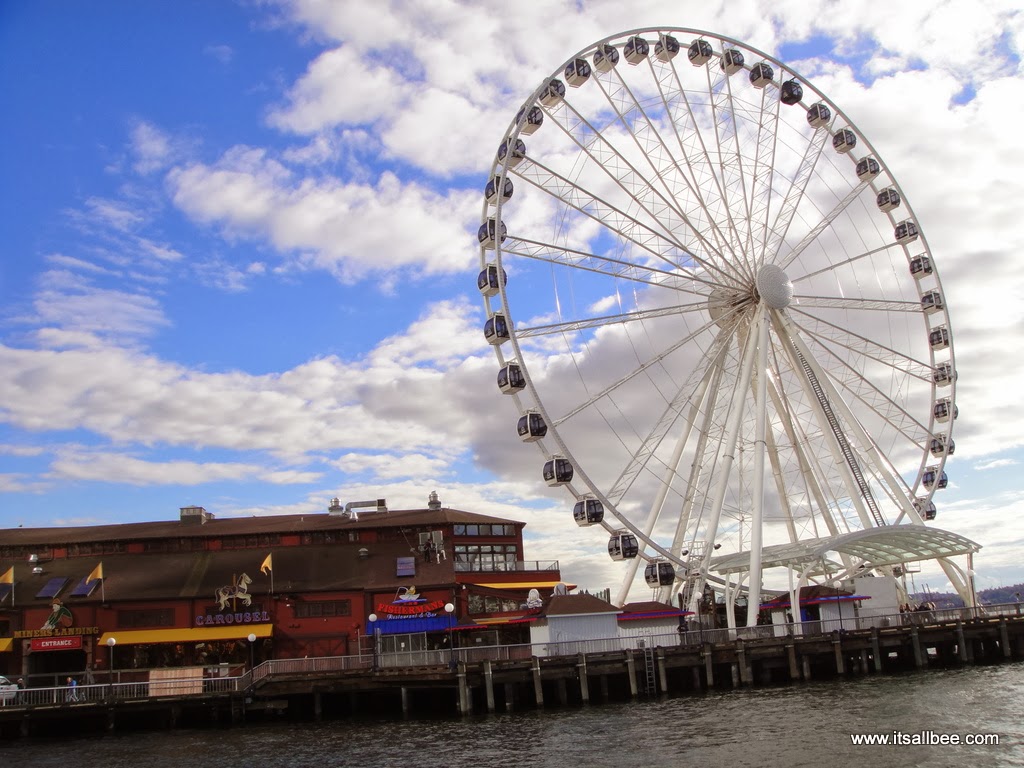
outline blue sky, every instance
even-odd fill
[[[566,517],[566,500],[537,481],[537,457],[501,430],[512,412],[493,387],[495,361],[480,333],[484,312],[475,285],[481,194],[497,145],[523,99],[570,54],[609,34],[647,25],[691,26],[733,37],[789,62],[846,111],[896,169],[941,266],[957,340],[961,412],[942,523],[987,545],[978,567],[982,585],[1024,580],[1017,553],[1024,533],[1019,465],[1024,421],[1013,406],[1022,367],[1012,352],[1022,331],[1024,229],[1016,212],[1024,191],[1024,160],[1011,134],[1024,118],[1020,54],[1024,18],[1012,3],[893,9],[871,2],[852,15],[831,3],[781,3],[767,16],[751,1],[681,11],[678,3],[539,3],[508,17],[498,4],[404,2],[268,2],[9,2],[0,7],[0,168],[0,527],[85,524],[172,518],[180,506],[200,504],[218,516],[324,511],[328,499],[387,498],[393,508],[421,506],[433,489],[452,507],[528,520],[534,557],[561,559],[567,578],[600,589],[617,579],[595,536],[583,536]]]

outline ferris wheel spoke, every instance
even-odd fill
[[[804,374],[801,383],[805,389],[808,401],[814,408],[822,434],[826,435],[833,450],[836,465],[841,471],[851,498],[856,506],[861,524],[866,528],[872,525],[883,526],[886,522],[865,477],[857,452],[850,442],[836,412],[839,403],[835,403],[828,398],[828,380],[807,348],[802,338],[789,324],[785,316],[776,312],[776,330],[783,342],[795,370],[802,370]]]
[[[813,341],[822,350],[822,354],[833,360],[835,365],[845,372],[845,376],[834,375],[832,378],[837,385],[841,386],[854,397],[886,419],[892,427],[923,449],[924,445],[924,435],[930,436],[927,426],[913,416],[900,404],[852,364],[846,356],[840,354],[827,340],[808,332],[805,328],[798,325],[809,341]],[[916,427],[919,437],[914,437],[906,431],[908,426]],[[905,371],[897,369],[902,374],[906,375]]]
[[[688,95],[675,66],[657,59],[648,59],[663,103],[667,109],[679,152],[689,172],[690,185],[696,199],[703,210],[703,214],[711,224],[721,251],[728,250],[737,263],[741,263],[742,252],[737,252],[735,244],[740,242],[737,230],[721,180],[715,170],[710,151]],[[727,76],[721,68],[715,69],[709,65],[707,72],[707,95],[712,94],[723,86]],[[725,216],[724,230],[717,222],[717,216]]]
[[[650,359],[643,362],[635,369],[554,420],[554,426],[558,427],[579,414],[594,404],[606,398],[626,384],[652,367],[661,364],[667,357],[707,332],[716,322],[712,321],[705,324],[678,340],[660,353]]]
[[[838,414],[845,426],[845,431],[851,434],[859,448],[857,454],[859,459],[856,463],[863,472],[887,493],[898,509],[913,515],[909,488],[892,466],[892,464],[865,429],[837,388],[834,380],[819,369],[820,375],[819,381],[824,390],[830,405]],[[912,444],[921,452],[926,447],[918,441],[911,440]],[[874,492],[868,491],[866,498],[871,508]],[[802,346],[802,341],[797,336],[793,340],[795,345]],[[885,522],[876,519],[876,525],[884,525]],[[864,491],[865,482],[860,485]],[[808,349],[804,346],[804,350],[809,353]]]
[[[774,94],[777,89],[774,81],[761,90],[761,106],[757,130],[756,148],[750,197],[751,220],[748,231],[749,243],[748,247],[752,262],[762,262],[768,239],[770,205],[771,207],[773,182],[775,175],[775,154],[780,105],[780,99],[769,99],[769,94]]]
[[[901,250],[902,246],[895,242],[878,247],[868,250],[842,260],[831,262],[820,269],[802,274],[796,277],[791,278],[791,282],[795,284],[827,273],[839,273],[844,267],[848,267],[863,259],[879,255],[891,251]]]
[[[921,305],[919,301],[861,298],[855,298],[801,295],[795,294],[792,299],[798,302],[801,311],[813,308],[829,309],[860,310],[875,312],[897,312],[920,313]]]
[[[515,333],[520,339],[573,332],[596,328],[640,322],[657,318],[675,316],[696,312],[703,313],[707,310],[707,301],[701,301],[692,304],[669,306],[656,309],[602,316],[598,317],[565,321],[537,326],[517,326]]]
[[[679,152],[673,151],[644,107],[636,98],[616,69],[603,75],[598,75],[597,80],[606,98],[615,110],[620,122],[629,133],[669,197],[678,202],[678,214],[686,220],[710,257],[717,254],[723,269],[729,269],[729,265],[736,257],[729,239],[723,235],[702,196],[700,186],[692,165],[691,155],[684,154],[685,170],[679,159]],[[662,89],[661,102],[655,106],[670,118],[668,122],[675,133],[677,143],[682,146],[671,108]],[[675,69],[669,64],[658,62],[665,71],[671,72]],[[657,70],[654,62],[648,60],[650,66]],[[724,258],[727,251],[733,259]]]
[[[764,249],[765,263],[773,263],[777,261],[779,250],[784,242],[795,215],[805,198],[807,189],[819,160],[822,156],[830,134],[825,130],[818,129],[813,135],[806,147],[797,170],[790,184],[776,216],[771,226],[769,236]]]
[[[671,426],[680,419],[685,406],[689,403],[690,409],[684,425],[684,434],[680,441],[680,451],[684,447],[700,404],[703,400],[709,383],[720,369],[719,361],[732,334],[723,330],[712,347],[718,351],[707,356],[715,362],[703,369],[695,368],[674,397],[666,406],[652,428],[613,483],[606,495],[613,504],[617,504],[630,489],[635,480],[647,467]],[[666,491],[677,471],[678,454],[676,459],[665,466],[666,477],[662,480],[662,491]],[[656,516],[654,509],[660,509],[664,501],[664,494],[659,490],[659,497],[652,507],[651,524]]]
[[[832,225],[835,221],[861,194],[868,184],[870,180],[863,180],[856,185],[816,224],[809,231],[788,253],[777,262],[782,269],[788,269],[794,261]]]
[[[662,269],[633,261],[523,238],[510,236],[500,248],[503,255],[512,255],[558,266],[607,276],[617,280],[623,280],[690,295],[705,297],[710,291],[725,286],[683,271]],[[694,290],[690,285],[704,286],[704,291]]]
[[[649,217],[660,224],[672,240],[705,270],[719,274],[722,279],[729,277],[718,264],[723,262],[722,253],[717,253],[700,231],[678,207],[675,201],[662,192],[656,184],[630,161],[599,131],[564,100],[550,113],[561,128],[591,160],[593,164],[616,183],[639,207]]]
[[[718,173],[725,191],[723,198],[730,213],[730,221],[734,222],[738,245],[746,242],[751,220],[751,212],[737,127],[737,102],[733,97],[730,78],[726,78],[719,89],[712,91],[711,115],[715,129],[715,139],[719,157]],[[752,280],[755,273],[755,267],[749,251],[741,249],[746,276]]]
[[[683,273],[688,277],[698,279],[697,272],[690,262],[700,261],[665,229],[660,231],[630,215],[593,193],[536,161],[526,160],[516,170],[517,176],[545,192],[556,200],[598,223],[608,231],[616,234],[617,239],[631,243],[654,258],[668,264],[672,269]]]
[[[862,335],[853,333],[847,328],[802,311],[792,305],[789,309],[794,323],[798,323],[804,333],[823,341],[827,340],[863,357],[885,365],[903,374],[914,376],[922,380],[931,380],[934,370],[930,364],[893,348],[874,341]]]

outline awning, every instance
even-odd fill
[[[13,638],[0,638],[0,652],[11,652],[13,645]]]
[[[261,624],[240,624],[209,627],[182,628],[158,630],[131,630],[107,632],[98,639],[98,644],[105,645],[110,638],[114,639],[116,645],[130,645],[143,644],[205,642],[223,640],[238,640],[247,639],[249,634],[253,634],[258,638],[268,638],[272,636],[273,625],[268,623]]]
[[[528,582],[511,582],[489,583],[474,583],[472,586],[495,589],[500,589],[519,590],[535,588],[540,589],[552,589],[559,584],[564,584],[567,590],[575,589],[577,585],[564,582],[554,581],[532,581]]]

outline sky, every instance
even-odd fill
[[[333,496],[345,502],[384,497],[392,509],[424,507],[431,490],[449,507],[526,521],[528,559],[558,559],[565,579],[594,590],[618,585],[622,568],[607,558],[602,537],[574,526],[569,498],[540,482],[534,455],[503,427],[515,413],[495,388],[495,358],[480,332],[486,315],[475,285],[482,194],[497,146],[525,98],[577,51],[618,32],[647,26],[688,27],[732,37],[790,64],[848,114],[899,178],[941,271],[958,357],[956,454],[946,465],[951,485],[936,497],[941,525],[984,545],[975,562],[979,588],[1023,582],[1024,499],[1019,340],[1024,332],[1024,221],[1024,158],[1019,137],[1024,118],[1024,11],[1008,0],[919,3],[736,0],[728,3],[630,2],[423,2],[108,0],[87,3],[11,0],[0,5],[0,496],[0,528],[84,525],[174,519],[182,506],[201,505],[218,517],[324,512]],[[926,565],[916,586],[945,589],[945,577]]]

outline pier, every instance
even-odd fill
[[[150,672],[150,681],[26,689],[0,703],[0,736],[5,738],[41,736],[54,731],[89,732],[118,729],[227,726],[278,718],[307,721],[380,715],[414,717],[424,713],[463,715],[570,706],[651,696],[694,694],[706,690],[902,672],[980,663],[996,663],[1024,658],[1024,618],[1018,605],[911,613],[892,617],[891,625],[851,630],[832,629],[827,622],[794,625],[794,631],[780,635],[778,626],[690,631],[667,635],[524,645],[464,647],[451,650],[269,660],[242,674],[200,679],[158,679]]]

